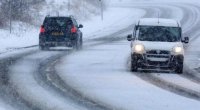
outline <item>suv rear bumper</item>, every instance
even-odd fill
[[[63,46],[72,47],[73,45],[73,43],[71,42],[43,42],[38,45],[42,46],[46,46],[50,47]]]
[[[63,46],[72,47],[75,43],[77,41],[77,37],[75,36],[63,37],[65,36],[58,37],[54,37],[50,36],[40,35],[39,38],[39,45],[42,46],[54,47],[57,46]]]
[[[153,60],[146,57],[148,56],[144,54],[141,54],[143,55],[135,53],[131,55],[131,57],[132,61],[136,62],[138,67],[138,68],[147,69],[168,69],[173,70],[179,65],[177,64],[183,63],[184,57],[183,55],[171,55],[167,58],[158,58],[155,60],[154,58]],[[159,59],[161,60],[158,60]]]

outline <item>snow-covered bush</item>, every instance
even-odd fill
[[[7,25],[9,20],[16,21],[28,22],[32,21],[32,17],[31,8],[35,5],[37,5],[41,3],[42,2],[44,2],[44,0],[0,0],[0,15],[1,13],[0,21],[0,25],[1,27],[6,25],[6,23]]]
[[[3,27],[9,26],[9,21],[18,21],[36,25],[39,25],[43,19],[47,14],[52,14],[53,12],[57,12],[62,15],[72,15],[79,19],[88,19],[88,17],[92,14],[97,15],[95,14],[100,14],[100,12],[101,2],[98,0],[0,0],[0,25],[1,29]],[[102,5],[105,7],[105,4]]]

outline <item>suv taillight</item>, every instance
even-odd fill
[[[71,29],[71,33],[76,33],[77,31],[77,29],[74,25]]]
[[[45,31],[45,29],[43,25],[42,25],[40,29],[40,33],[44,33]]]

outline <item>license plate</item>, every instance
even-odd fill
[[[61,36],[65,34],[62,32],[52,32],[52,35],[55,36]]]

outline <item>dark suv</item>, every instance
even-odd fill
[[[82,46],[82,33],[80,30],[80,28],[83,28],[83,25],[78,25],[77,21],[71,16],[67,17],[54,17],[46,16],[42,26],[41,27],[39,37],[39,46],[41,50],[48,49],[49,49],[49,47],[63,46],[67,47],[71,47],[74,49],[80,49]]]

